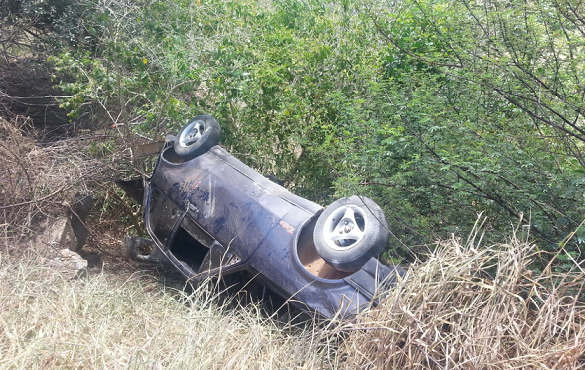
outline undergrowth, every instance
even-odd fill
[[[94,273],[86,280],[66,281],[57,273],[36,263],[34,258],[17,261],[4,258],[0,263],[0,369],[60,368],[205,369],[559,369],[585,368],[585,303],[583,299],[584,271],[578,266],[567,272],[556,272],[550,268],[537,275],[528,268],[539,253],[532,244],[514,239],[507,243],[479,249],[455,240],[443,243],[426,261],[412,265],[406,277],[385,297],[377,308],[365,311],[353,321],[316,325],[311,322],[293,324],[268,318],[258,302],[237,307],[220,302],[212,285],[202,285],[189,293],[166,288],[150,276],[136,274],[124,276]]]
[[[0,264],[0,369],[45,369],[49,368],[90,369],[286,369],[332,368],[335,358],[328,357],[323,335],[310,325],[293,327],[264,318],[259,306],[252,304],[240,309],[228,308],[214,300],[215,294],[203,287],[190,293],[165,289],[146,276],[134,275],[123,277],[99,273],[86,280],[66,281],[56,273],[31,261],[10,262],[4,259]]]
[[[572,369],[585,367],[585,299],[584,295],[585,272],[581,266],[575,265],[568,271],[559,272],[552,268],[553,260],[540,274],[530,268],[541,253],[535,245],[514,238],[506,243],[481,248],[472,241],[464,244],[456,240],[441,243],[435,252],[424,262],[413,265],[404,281],[391,291],[378,308],[359,318],[359,330],[352,330],[341,351],[349,354],[349,368],[388,369],[410,368],[433,369]]]

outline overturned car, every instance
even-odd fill
[[[158,254],[162,255],[188,280],[195,281],[247,271],[276,293],[305,310],[316,312],[326,317],[354,315],[368,305],[376,304],[379,293],[392,287],[405,270],[397,266],[387,267],[374,258],[384,249],[390,233],[383,211],[370,199],[358,196],[339,199],[326,208],[294,194],[245,165],[218,145],[221,128],[211,116],[203,115],[191,119],[160,152],[153,174],[144,184],[144,223]]]

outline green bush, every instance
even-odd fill
[[[576,230],[584,213],[583,196],[584,175],[581,84],[584,74],[579,24],[569,22],[558,3],[545,4],[549,13],[540,10],[542,4],[504,6],[498,0],[485,5],[492,11],[484,14],[471,3],[404,2],[390,9],[370,2],[289,1],[109,0],[98,5],[90,3],[78,26],[86,35],[81,44],[66,49],[53,59],[64,91],[74,96],[62,103],[71,110],[71,119],[86,120],[90,112],[107,118],[107,125],[122,123],[132,131],[153,137],[176,132],[187,118],[203,113],[215,116],[223,127],[223,144],[237,156],[263,173],[272,173],[283,179],[292,191],[326,205],[335,197],[356,193],[368,195],[382,205],[394,229],[390,250],[407,257],[414,246],[453,234],[467,234],[480,212],[488,216],[495,239],[519,222],[531,226],[531,233],[545,250],[554,251],[568,233]],[[577,236],[565,250],[578,256],[583,238]]]

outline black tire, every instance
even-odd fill
[[[372,200],[366,197],[358,196],[352,196],[347,198],[342,198],[334,202],[324,210],[317,220],[313,234],[315,247],[319,255],[329,264],[341,271],[348,272],[354,272],[358,270],[371,258],[382,252],[388,242],[389,234],[389,229],[387,221],[381,208]]]
[[[178,132],[173,145],[175,153],[183,160],[190,160],[206,152],[211,148],[219,143],[221,132],[221,128],[215,119],[208,115],[200,115],[188,121],[182,129]]]

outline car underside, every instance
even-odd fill
[[[381,210],[368,198],[356,196],[341,199],[325,209],[318,204],[293,194],[283,187],[260,174],[234,157],[218,144],[220,127],[210,116],[199,116],[189,121],[174,139],[161,152],[151,178],[144,180],[144,221],[157,255],[162,256],[188,280],[193,282],[247,271],[278,294],[303,309],[330,318],[337,315],[352,316],[366,307],[377,304],[378,298],[406,272],[398,266],[385,266],[375,258],[388,242],[388,226]]]

